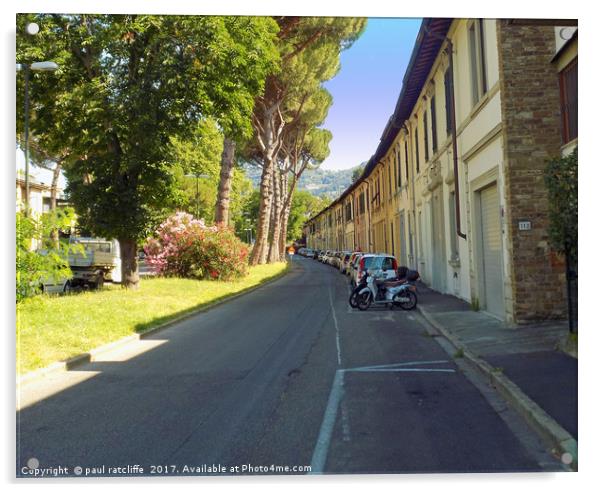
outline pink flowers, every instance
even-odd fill
[[[144,248],[147,261],[159,274],[193,278],[229,279],[245,275],[247,270],[248,249],[235,235],[231,229],[226,227],[207,226],[202,219],[195,219],[191,215],[184,212],[178,212],[165,220],[155,232],[157,237],[148,239]]]

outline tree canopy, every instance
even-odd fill
[[[263,167],[261,180],[257,230],[257,240],[251,255],[251,264],[263,263],[283,257],[278,252],[278,243],[282,251],[283,233],[286,229],[287,207],[284,189],[289,191],[288,171],[280,172],[290,167],[290,148],[310,150],[307,146],[312,140],[314,145],[322,144],[321,154],[328,155],[329,133],[310,133],[311,127],[319,127],[326,115],[331,101],[328,93],[321,84],[335,76],[340,67],[340,53],[354,42],[364,29],[366,21],[360,18],[292,17],[277,17],[280,28],[277,45],[280,55],[280,70],[268,77],[263,93],[257,98],[253,119],[256,145],[253,149],[252,159]],[[312,119],[309,108],[313,99],[317,113]],[[300,125],[300,120],[305,117],[306,125]],[[322,162],[316,153],[314,162]]]
[[[147,15],[29,15],[18,15],[17,60],[22,63],[44,60],[56,61],[60,68],[54,73],[33,74],[31,85],[32,111],[31,128],[40,144],[51,152],[67,154],[65,169],[69,184],[67,191],[83,226],[96,234],[134,243],[147,236],[155,213],[173,198],[175,180],[171,157],[173,137],[187,140],[193,135],[199,120],[212,116],[222,130],[233,136],[243,138],[251,134],[250,118],[256,96],[261,93],[267,75],[277,69],[277,52],[274,44],[278,29],[276,22],[268,17],[165,16]],[[34,37],[25,34],[24,25],[32,20],[40,25],[40,33]]]

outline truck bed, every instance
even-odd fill
[[[72,267],[105,267],[114,265],[114,255],[111,253],[87,250],[85,254],[81,253],[73,253],[69,254],[69,265]]]

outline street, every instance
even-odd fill
[[[348,280],[335,269],[312,260],[294,256],[290,274],[248,294],[187,319],[143,340],[116,348],[99,360],[67,372],[47,376],[19,387],[17,422],[17,474],[27,476],[23,471],[31,457],[39,461],[39,467],[82,467],[82,473],[108,475],[110,467],[139,467],[147,474],[193,475],[214,474],[212,466],[225,467],[227,473],[282,473],[287,465],[290,473],[320,473],[512,472],[562,469],[532,434],[494,395],[483,395],[458,359],[427,333],[419,312],[373,308],[363,313],[348,307]],[[130,468],[124,474],[138,475],[138,471]]]

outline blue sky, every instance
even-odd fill
[[[324,84],[333,96],[333,103],[323,127],[328,129],[334,134],[330,146],[330,155],[321,165],[322,169],[338,170],[353,167],[369,159],[376,149],[383,130],[394,108],[422,19],[370,18],[363,34],[352,46],[341,54],[341,69],[335,77]]]

